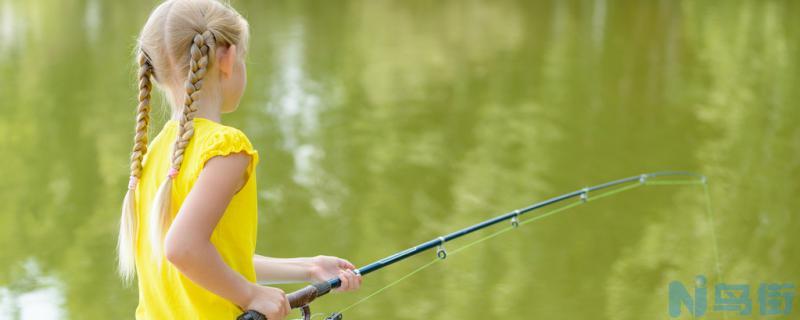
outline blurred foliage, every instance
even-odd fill
[[[496,214],[594,183],[648,171],[684,169],[708,174],[715,224],[711,226],[705,211],[705,195],[700,187],[647,187],[585,206],[501,236],[431,268],[348,312],[347,318],[436,319],[590,319],[667,318],[667,284],[674,279],[688,283],[698,274],[729,283],[799,282],[800,248],[792,235],[797,229],[800,185],[800,109],[798,105],[798,2],[789,1],[497,1],[232,1],[251,23],[252,41],[248,61],[249,85],[239,111],[225,116],[225,122],[244,130],[263,155],[259,171],[261,215],[259,253],[276,256],[341,255],[360,265]],[[0,287],[0,307],[12,305],[11,317],[25,313],[13,298],[38,289],[56,287],[63,296],[63,315],[76,319],[130,318],[137,300],[135,288],[124,288],[114,274],[118,209],[125,186],[135,104],[133,44],[155,1],[0,0],[0,137]],[[314,304],[317,310],[334,311],[399,277],[432,257],[424,256],[368,276],[362,293],[330,296]],[[711,228],[716,229],[722,274],[717,275]],[[168,115],[157,110],[153,128],[159,129]]]

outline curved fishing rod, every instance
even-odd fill
[[[633,182],[643,184],[652,178],[668,176],[674,177],[679,176],[697,178],[700,183],[706,183],[706,177],[695,173],[683,171],[664,171],[637,175],[588,187],[565,194],[506,213],[420,244],[384,258],[357,269],[353,272],[363,276],[433,248],[437,248],[436,256],[444,260],[448,254],[444,247],[445,243],[471,233],[497,224],[504,221],[510,220],[513,227],[519,226],[519,217],[529,212],[574,198],[579,198],[583,202],[589,201],[589,193]],[[301,308],[304,320],[309,320],[311,316],[309,304],[317,298],[329,293],[331,289],[340,287],[341,283],[339,278],[333,278],[326,281],[312,284],[286,295],[292,309]],[[268,320],[265,316],[253,310],[249,310],[239,316],[236,320]],[[342,319],[341,313],[334,313],[327,320],[338,320]]]

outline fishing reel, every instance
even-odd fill
[[[303,320],[310,320],[312,315],[310,309],[309,305],[304,305],[301,309]],[[339,312],[335,312],[324,319],[327,320],[341,320],[343,319],[343,315]]]
[[[253,310],[249,310],[238,317],[237,316],[237,320],[269,320],[263,315]],[[311,320],[311,313],[310,308],[307,304],[301,308],[302,315],[304,320]],[[343,320],[343,314],[336,312],[325,318],[325,320]]]

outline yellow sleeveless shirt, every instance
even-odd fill
[[[235,319],[241,311],[236,305],[199,286],[183,275],[164,258],[161,268],[151,254],[151,245],[148,237],[150,208],[157,189],[167,176],[170,165],[172,149],[177,134],[178,122],[170,119],[151,143],[144,159],[144,168],[135,193],[138,226],[135,257],[139,291],[139,304],[136,310],[136,319]],[[207,161],[212,157],[244,152],[253,157],[247,171],[247,182],[233,197],[214,231],[210,240],[219,252],[226,264],[252,282],[256,281],[253,259],[256,244],[257,222],[257,199],[255,169],[259,156],[245,135],[237,129],[223,125],[207,119],[194,118],[194,135],[186,147],[182,166],[173,183],[171,198],[172,207],[170,211],[174,218]]]

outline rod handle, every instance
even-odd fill
[[[286,296],[292,309],[302,308],[310,303],[317,298],[330,292],[332,286],[330,282],[324,281],[325,282],[314,283],[296,291],[290,293]],[[237,317],[237,320],[268,320],[265,316],[254,310],[247,310],[246,312]]]
[[[267,320],[267,318],[262,314],[254,310],[248,310],[244,313],[243,313],[237,317],[237,320]]]
[[[286,296],[292,309],[299,308],[307,305],[317,298],[330,292],[331,288],[331,284],[325,280],[324,282],[314,283],[296,291],[292,292]]]

